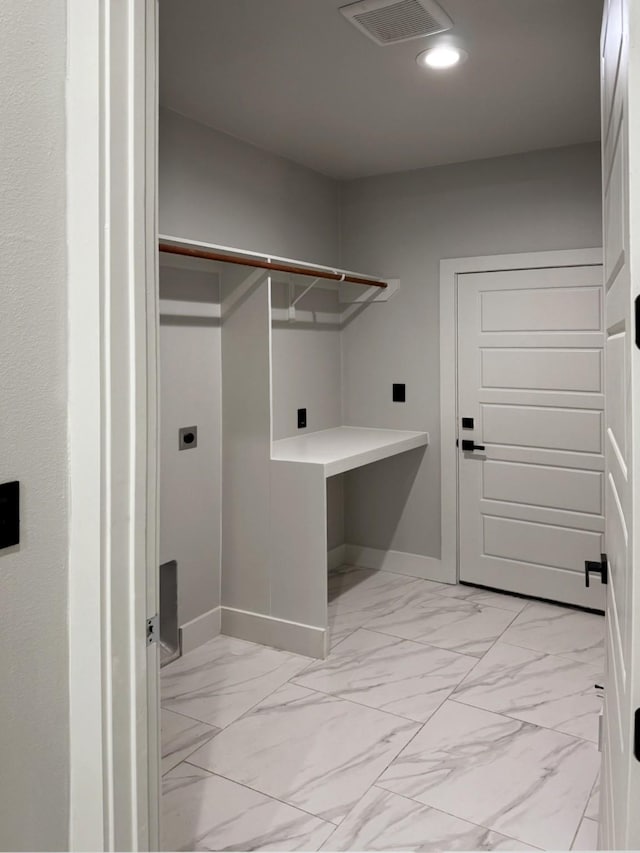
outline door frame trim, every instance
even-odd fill
[[[441,465],[441,561],[443,577],[447,583],[457,583],[459,570],[458,535],[458,454],[455,442],[457,435],[457,287],[459,274],[559,267],[603,265],[603,252],[601,248],[585,248],[570,250],[563,250],[442,259],[440,263],[440,443]]]
[[[159,842],[158,646],[146,643],[146,620],[156,611],[157,555],[157,220],[156,199],[157,177],[157,0],[69,0],[67,11],[67,78],[66,82],[68,327],[69,582],[68,634],[69,652],[69,850],[157,850]]]

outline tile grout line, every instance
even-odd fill
[[[218,728],[205,742],[195,747],[175,765],[163,773],[161,773],[161,780],[169,773],[181,764],[187,762],[190,757],[202,747],[206,746],[218,734],[223,730]],[[162,761],[165,756],[161,756],[160,764],[162,764]],[[165,757],[169,757],[168,755]]]
[[[477,823],[466,818],[462,818],[447,811],[442,808],[433,806],[423,803],[408,796],[385,788],[379,787],[375,783],[373,787],[378,787],[379,790],[391,795],[405,800],[417,806],[442,813],[453,819],[461,821],[488,832],[494,832],[511,841],[518,841],[539,850],[544,850],[544,848],[540,848],[527,842],[523,841],[512,836],[507,835],[499,830]]]
[[[570,846],[570,850],[572,850],[583,823],[586,819],[593,820],[592,818],[586,818],[586,811],[589,805],[592,796],[599,779],[599,774],[598,774],[591,788],[583,811]],[[596,823],[599,829],[599,817]]]
[[[584,664],[569,658],[520,646],[511,643],[503,642],[501,644],[502,634],[485,655],[486,656],[495,646],[499,644],[512,647],[524,651],[536,653],[545,657],[557,658],[561,660],[582,666],[597,668],[591,664]],[[466,681],[471,677],[476,667],[483,661],[482,657],[457,686],[452,693],[450,697],[451,701],[455,701],[459,704],[463,704],[469,707],[473,707],[479,710],[484,710],[493,713],[497,713],[517,720],[521,719],[503,711],[496,711],[480,707],[468,701],[464,701],[455,697],[455,690],[463,686]],[[589,743],[597,743],[597,741],[592,741],[588,738],[562,731],[551,726],[547,726],[537,723],[531,723],[547,730],[555,731],[574,737]],[[522,722],[528,722],[523,719]]]
[[[554,732],[595,747],[597,743],[582,736],[560,730],[553,727],[544,725],[540,723],[536,723],[516,717],[505,711],[498,711],[477,706],[467,701],[466,702],[451,695],[447,699],[460,705],[491,714],[495,714],[526,725],[530,725],[542,730]]]
[[[166,707],[162,705],[160,707],[160,711],[166,711],[170,713],[175,714],[182,717],[187,720],[191,720],[192,722],[201,724],[220,731],[226,727],[217,726],[211,723],[186,714],[180,711],[176,711],[172,708]]]
[[[359,702],[349,697],[344,696],[340,694],[328,693],[315,687],[311,688],[301,684],[291,681],[296,686],[335,700],[347,702],[357,707],[363,708],[372,711],[376,711],[406,722],[413,723],[421,727],[426,724],[436,711],[440,709],[442,702],[432,713],[427,720],[423,721],[404,716],[400,714]],[[446,697],[443,702],[448,698]]]
[[[366,623],[361,627],[366,630],[385,636],[416,643],[432,648],[457,654],[471,659],[477,662],[465,678],[472,672],[475,667],[493,648],[500,640],[505,632],[510,628],[513,622],[518,615],[514,613],[513,618],[504,629],[500,635],[492,642],[490,647],[479,657],[464,652],[460,652],[456,650],[433,645],[426,640],[422,640],[414,639],[410,640],[405,637],[400,637],[395,634],[385,633],[370,627]],[[511,611],[502,611],[506,613]]]
[[[555,654],[550,652],[546,652],[523,645],[509,640],[506,644],[529,651],[539,652],[541,654],[547,654],[565,659],[574,663],[591,666],[600,670],[604,669],[604,660],[601,666],[601,664],[583,660],[578,660],[577,658],[573,658],[566,654]]]
[[[266,793],[243,782],[238,781],[221,773],[204,768],[185,759],[182,763],[203,771],[213,778],[216,776],[270,800],[297,811],[323,823],[328,824],[338,829],[339,824],[311,812],[297,805],[294,805],[271,794]]]
[[[291,683],[292,679],[299,676],[302,670],[280,684],[244,711],[238,716],[223,726],[213,724],[207,721],[204,721],[194,717],[189,716],[165,707],[161,705],[161,709],[167,710],[198,722],[218,729],[218,731],[223,731],[237,721],[241,719],[247,714],[254,710],[259,704],[269,698],[286,684]],[[285,652],[281,650],[259,644],[252,644],[266,649],[290,655],[296,653]],[[313,658],[308,665],[304,665],[303,670],[313,664]],[[306,656],[297,656],[301,658]]]

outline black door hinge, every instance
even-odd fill
[[[156,614],[152,617],[147,619],[146,628],[146,636],[147,644],[150,645],[158,642],[159,626],[159,621],[158,614]]]
[[[635,710],[634,721],[634,755],[636,760],[640,761],[640,708]]]
[[[586,587],[590,587],[590,574],[593,573],[600,574],[601,582],[606,585],[608,582],[608,559],[606,554],[602,553],[600,562],[592,561],[585,561],[585,583]]]

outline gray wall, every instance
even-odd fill
[[[2,651],[0,717],[0,848],[7,850],[65,849],[68,845],[69,795],[67,572],[66,297],[65,223],[65,92],[66,32],[65,4],[48,0],[4,0],[0,13],[0,113],[2,120],[0,155],[0,184],[2,196],[0,226],[0,481],[21,480],[22,544],[0,552],[0,647]]]
[[[439,320],[439,262],[441,258],[601,246],[600,150],[597,143],[353,181],[342,185],[342,264],[401,278],[400,294],[386,305],[373,306],[361,313],[343,334],[343,405],[346,424],[429,430],[432,443],[422,458],[412,454],[348,475],[346,489],[346,540],[350,543],[440,557]],[[391,382],[407,383],[407,404],[391,404]]]
[[[208,128],[168,110],[160,109],[159,225],[161,233],[327,264],[337,262],[339,253],[339,184],[323,176]]]
[[[160,506],[160,563],[174,559],[178,560],[179,584],[178,621],[181,625],[220,605],[221,419],[220,388],[221,354],[221,334],[219,321],[213,319],[176,317],[160,314],[160,453],[161,475]],[[160,273],[160,298],[200,303],[216,303],[220,300],[217,276],[206,273],[162,267]],[[194,425],[198,426],[198,446],[187,451],[179,451],[179,428]]]
[[[160,110],[159,215],[161,233],[328,264],[339,262],[339,183],[166,110]],[[219,604],[220,569],[219,556],[220,528],[220,329],[214,323],[161,319],[161,459],[160,464],[161,560],[179,560],[179,618],[181,625]],[[341,373],[339,332],[276,325],[273,331],[274,397],[274,432],[277,439],[296,431],[295,414],[298,406],[308,406],[310,429],[338,425],[341,419],[340,393]],[[203,299],[194,275],[162,269],[160,297]],[[176,427],[197,423],[200,447],[194,451],[177,453]],[[322,306],[336,297],[325,293],[307,298],[301,307]],[[341,491],[337,487],[332,490],[333,517],[342,518]],[[283,305],[285,289],[279,285],[273,289]],[[343,540],[339,523],[331,541]]]

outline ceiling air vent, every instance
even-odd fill
[[[432,35],[451,29],[453,25],[452,20],[434,0],[364,0],[341,8],[341,13],[359,29],[379,45],[384,46]]]

